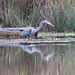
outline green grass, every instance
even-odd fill
[[[39,32],[38,37],[40,38],[53,37],[60,37],[61,39],[61,35],[63,37],[68,37],[66,38],[71,37],[75,37],[75,33],[73,32],[67,32],[61,33],[63,32],[59,33],[53,32],[54,33],[50,32]]]

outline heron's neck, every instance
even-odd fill
[[[39,31],[42,27],[43,22],[41,22],[39,26],[40,27],[37,27],[34,31],[34,33]]]
[[[39,31],[42,27],[43,22],[41,22],[39,26],[39,27],[36,28],[37,31]]]

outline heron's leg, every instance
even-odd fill
[[[31,36],[30,39],[28,36],[26,40],[30,41],[31,40]]]
[[[30,37],[29,39],[31,42],[32,38],[32,37]]]

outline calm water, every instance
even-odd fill
[[[11,43],[9,44],[0,44],[0,75],[75,75],[75,43],[59,43],[53,44],[55,43],[49,44],[35,44],[19,43],[20,44],[15,43]]]

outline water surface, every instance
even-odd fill
[[[40,44],[36,44],[20,43],[11,43],[7,44],[9,43],[5,44],[7,43],[3,44],[5,43],[0,44],[0,75],[75,75],[75,61],[74,63],[75,59],[75,45],[74,41],[73,43],[68,42],[70,43],[56,43],[48,44],[50,43]]]

